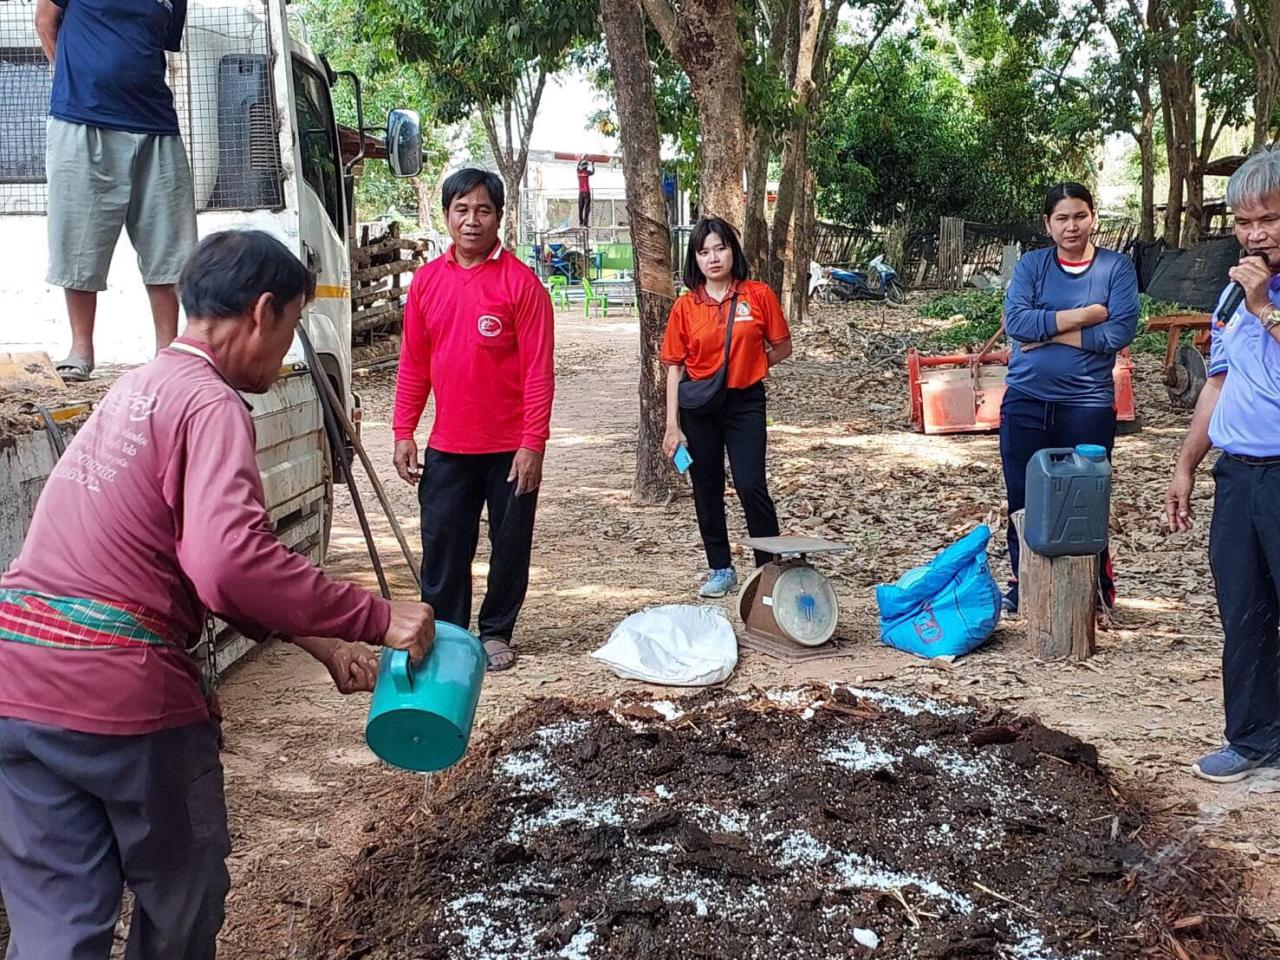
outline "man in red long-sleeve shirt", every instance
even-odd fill
[[[433,637],[432,611],[420,603],[389,603],[356,587],[331,580],[275,538],[266,512],[250,414],[239,392],[264,393],[276,377],[315,279],[288,249],[264,232],[231,230],[202,242],[180,275],[181,300],[189,321],[182,337],[114,385],[59,460],[40,497],[20,554],[0,580],[0,890],[11,927],[10,957],[108,958],[125,883],[135,895],[128,956],[212,960],[229,882],[224,861],[230,850],[218,747],[218,722],[190,650],[200,638],[206,611],[213,611],[254,639],[284,633],[326,664],[342,692],[371,688],[376,667],[352,640],[405,649],[418,661]]]
[[[554,315],[548,294],[533,272],[498,242],[504,202],[503,183],[493,172],[465,168],[446,179],[442,199],[452,243],[448,252],[420,269],[413,279],[406,306],[394,412],[395,466],[402,479],[419,487],[423,546],[422,595],[440,620],[469,628],[472,603],[471,565],[477,548],[481,511],[487,504],[492,548],[486,595],[479,614],[478,631],[494,671],[513,665],[512,632],[527,591],[535,512],[554,391]],[[435,416],[424,464],[420,467],[414,433],[429,395],[435,391]]]

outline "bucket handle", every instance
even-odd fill
[[[390,656],[389,671],[395,692],[402,695],[412,693],[413,689],[413,681],[408,652],[404,650],[392,650]]]

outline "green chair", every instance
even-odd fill
[[[596,293],[593,289],[590,279],[584,275],[582,281],[584,292],[584,317],[589,319],[591,307],[594,302],[601,307],[603,316],[608,317],[609,302],[607,296],[601,293]]]
[[[569,299],[567,289],[568,279],[562,274],[553,274],[545,280],[553,305],[565,308],[569,308]]]

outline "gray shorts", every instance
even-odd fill
[[[192,175],[181,137],[134,133],[49,119],[47,144],[49,284],[79,291],[106,290],[107,273],[123,225],[127,230],[137,256],[144,283],[154,285],[175,284],[186,258],[198,241]]]

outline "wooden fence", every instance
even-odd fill
[[[365,224],[360,227],[359,241],[352,251],[352,345],[353,367],[368,366],[398,357],[401,339],[404,300],[413,271],[433,256],[434,244],[429,240],[402,237],[399,223],[385,224]]]
[[[996,226],[963,221],[957,218],[941,218],[939,232],[914,234],[908,239],[906,261],[900,272],[912,288],[960,289],[974,275],[999,272],[1004,246],[1017,243],[1024,252],[1049,245],[1052,240],[1035,229],[1014,225]],[[1096,246],[1123,252],[1137,235],[1137,224],[1127,218],[1107,218],[1099,221],[1093,239]]]

